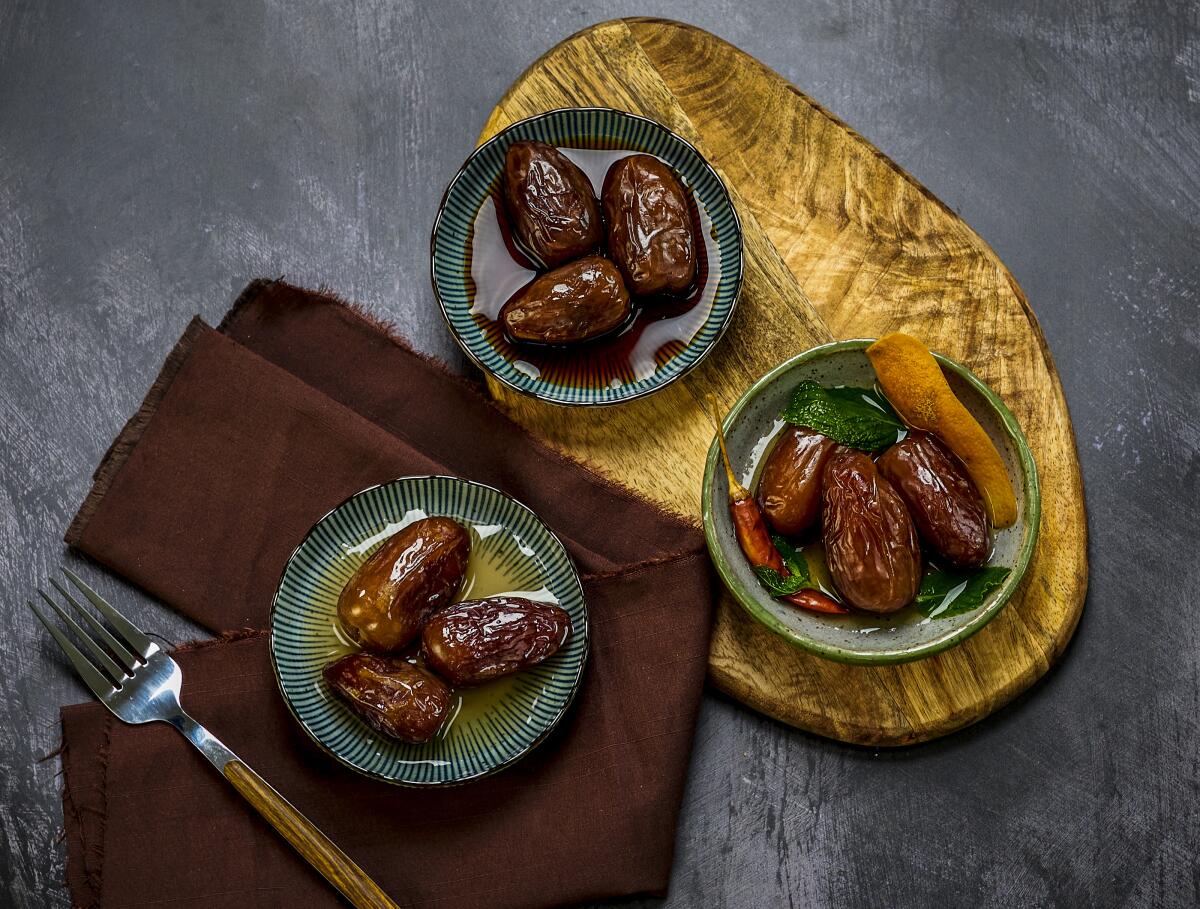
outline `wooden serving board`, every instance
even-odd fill
[[[535,62],[506,93],[483,128],[481,142],[513,122],[559,106],[609,106],[649,116],[691,141],[721,173],[745,227],[746,267],[743,294],[731,327],[712,355],[683,380],[646,399],[608,408],[566,409],[518,395],[490,380],[491,391],[513,417],[550,444],[680,514],[699,520],[702,471],[713,430],[695,400],[712,391],[728,407],[753,380],[794,353],[823,342],[904,330],[967,365],[999,392],[1028,435],[1041,477],[1044,516],[1039,543],[1022,589],[997,618],[967,642],[933,658],[894,667],[845,666],[797,649],[752,621],[727,595],[718,607],[710,655],[710,677],[721,691],[783,722],[847,742],[893,746],[930,739],[972,723],[1003,705],[1041,676],[1063,651],[1080,617],[1087,583],[1086,528],[1081,480],[1067,407],[1052,359],[1033,313],[1011,274],[983,241],[947,207],[859,135],[755,59],[709,33],[668,20],[632,19],[601,23],[568,38]]]

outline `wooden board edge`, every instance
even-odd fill
[[[1040,683],[1060,661],[1068,649],[1082,615],[1082,609],[1076,609],[1065,635],[1055,641],[1055,647],[1045,654],[1046,663],[1034,671],[1015,676],[997,690],[982,709],[963,710],[936,725],[912,727],[897,735],[881,733],[878,726],[841,721],[836,725],[821,721],[825,718],[818,714],[788,715],[775,705],[761,699],[753,688],[739,687],[736,676],[722,671],[720,666],[709,665],[708,680],[712,687],[724,695],[783,725],[834,741],[864,747],[893,749],[925,743],[965,729],[988,718]],[[741,609],[733,604],[730,609]]]

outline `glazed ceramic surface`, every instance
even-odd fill
[[[739,549],[728,510],[728,485],[715,439],[707,458],[703,494],[703,519],[709,549],[718,572],[733,595],[750,614],[769,629],[797,645],[831,659],[854,663],[896,663],[917,659],[945,650],[977,631],[1000,611],[1022,580],[1038,535],[1040,504],[1036,468],[1021,429],[998,396],[961,364],[935,354],[954,393],[989,434],[1005,462],[1018,502],[1018,522],[993,534],[993,552],[988,564],[1011,568],[1008,577],[980,606],[970,612],[943,618],[927,618],[911,606],[891,615],[822,615],[800,610],[768,595]],[[778,418],[797,384],[807,379],[828,386],[874,387],[877,378],[864,350],[872,340],[853,340],[815,347],[783,363],[755,383],[734,406],[723,423],[729,452],[738,481],[753,491],[764,456],[785,424]]]
[[[271,620],[271,653],[279,685],[289,707],[306,732],[331,755],[359,772],[392,783],[417,786],[450,785],[493,773],[529,752],[560,720],[576,693],[588,652],[588,620],[581,584],[570,557],[554,533],[528,508],[496,489],[450,476],[406,477],[359,492],[326,515],[309,532],[287,564],[275,597]],[[336,608],[340,592],[353,573],[385,539],[415,521],[428,516],[449,516],[471,530],[472,548],[460,600],[506,593],[557,604],[570,615],[573,630],[563,648],[536,668],[456,693],[452,716],[434,740],[417,746],[396,741],[373,730],[335,696],[321,674],[327,663],[355,650],[337,621]]]
[[[653,120],[602,107],[554,110],[513,124],[476,149],[447,188],[430,241],[433,287],[449,329],[465,353],[479,366],[509,387],[554,403],[570,405],[614,404],[654,393],[698,364],[719,340],[731,318],[740,293],[743,265],[741,230],[733,207],[720,178],[692,146]],[[657,301],[635,306],[635,317],[614,335],[568,349],[555,350],[512,344],[503,336],[498,319],[500,308],[538,274],[518,263],[506,248],[503,206],[497,203],[507,147],[521,139],[536,139],[557,147],[586,173],[599,197],[607,167],[618,158],[635,153],[654,154],[678,173],[692,202],[700,272],[694,289],[684,301]]]

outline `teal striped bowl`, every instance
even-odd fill
[[[546,401],[566,405],[605,405],[631,400],[655,392],[694,368],[714,347],[731,320],[740,292],[743,268],[742,232],[734,207],[720,178],[694,147],[662,125],[633,114],[605,108],[557,109],[511,125],[479,147],[468,159],[446,189],[430,239],[432,286],[450,331],[468,357],[503,384]],[[615,338],[601,339],[573,350],[548,353],[509,344],[496,320],[499,305],[533,276],[507,258],[497,223],[496,207],[505,154],[512,142],[534,138],[559,147],[588,174],[598,192],[612,152],[653,154],[667,163],[681,176],[693,199],[703,253],[702,273],[707,275],[695,305],[681,312],[655,304]]]
[[[588,651],[588,618],[581,584],[570,557],[556,535],[528,508],[495,488],[448,476],[406,477],[358,492],[326,515],[309,531],[286,565],[274,599],[271,618],[271,655],[277,680],[288,707],[305,731],[328,753],[357,772],[391,783],[412,786],[452,785],[492,774],[528,753],[555,727],[569,706],[579,686]],[[461,599],[509,592],[558,604],[570,614],[573,630],[565,645],[551,658],[531,670],[457,693],[454,714],[435,740],[415,746],[382,736],[358,718],[329,688],[321,672],[328,663],[354,650],[337,621],[336,604],[341,590],[357,568],[388,537],[414,521],[429,516],[449,516],[470,529],[473,545]]]

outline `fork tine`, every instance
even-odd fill
[[[25,602],[64,651],[84,682],[98,698],[103,700],[115,693],[116,689],[73,643],[30,601]]]
[[[140,630],[123,616],[94,590],[73,572],[64,567],[62,571],[67,577],[100,612],[106,617],[133,652],[140,656],[144,662],[157,649],[153,642]]]
[[[111,682],[119,685],[129,677],[128,673],[121,668],[63,608],[42,590],[38,589],[38,593],[45,602],[52,608],[68,627],[85,645],[94,663],[98,663],[101,668],[107,671]]]
[[[137,657],[129,652],[129,645],[122,645],[108,630],[103,624],[99,621],[73,597],[71,593],[54,578],[50,578],[49,582],[73,607],[95,633],[105,644],[127,674],[131,674],[138,664]]]

